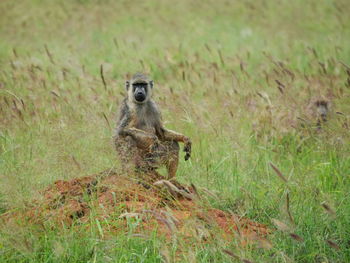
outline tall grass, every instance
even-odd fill
[[[183,262],[227,262],[237,259],[222,251],[226,248],[242,259],[259,262],[350,262],[350,137],[350,35],[349,6],[346,1],[179,1],[28,1],[5,1],[0,2],[0,64],[0,212],[22,208],[39,196],[38,191],[58,179],[68,179],[97,172],[118,165],[111,141],[117,108],[124,95],[123,82],[128,75],[137,71],[149,72],[155,81],[155,100],[159,103],[166,126],[190,136],[193,141],[193,157],[190,162],[180,162],[178,180],[207,188],[220,196],[220,200],[212,199],[214,205],[274,227],[272,219],[276,219],[290,226],[291,232],[275,231],[271,238],[273,248],[269,250],[236,247],[234,240],[230,246],[222,244],[196,244],[190,247],[178,243],[166,248],[155,236],[146,241],[118,235],[105,240],[94,231],[62,230],[40,231],[25,225],[1,228],[0,247],[0,262],[158,262],[165,259]],[[328,122],[318,129],[311,102],[319,98],[331,101],[331,111]],[[281,180],[269,163],[274,165],[286,180]],[[302,238],[301,242],[291,237],[290,232]]]

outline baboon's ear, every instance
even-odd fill
[[[130,85],[130,81],[126,81],[125,83],[125,87],[128,92],[128,90]]]
[[[153,80],[150,80],[149,83],[150,87],[153,88]]]

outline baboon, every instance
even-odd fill
[[[191,140],[187,137],[181,134],[165,128],[162,123],[160,111],[152,98],[153,82],[145,74],[137,73],[128,81],[126,81],[126,85],[127,96],[123,101],[120,110],[116,131],[114,138],[115,147],[120,158],[124,169],[134,169],[140,172],[148,172],[153,171],[165,164],[168,174],[168,178],[173,178],[176,174],[179,157],[179,142],[184,143],[185,160],[189,160],[191,153]]]
[[[326,100],[321,98],[314,101],[312,107],[313,105],[313,114],[316,119],[317,122],[316,123],[317,130],[321,130],[323,125],[326,123],[329,117],[330,106],[330,102]]]
[[[326,122],[327,120],[329,107],[328,105],[329,103],[327,101],[323,100],[317,100],[315,103],[317,113],[318,117],[318,124],[321,124],[321,122]]]

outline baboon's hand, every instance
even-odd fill
[[[185,161],[186,161],[190,158],[191,154],[191,149],[192,143],[190,139],[189,138],[185,138],[187,139],[184,142],[184,152],[186,153],[185,156]]]

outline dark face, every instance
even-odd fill
[[[134,83],[132,86],[134,97],[137,102],[141,103],[145,101],[147,97],[147,84],[145,83]]]
[[[318,101],[315,103],[317,108],[317,113],[321,116],[322,120],[324,120],[325,121],[327,117],[328,109],[328,105],[327,101]]]

